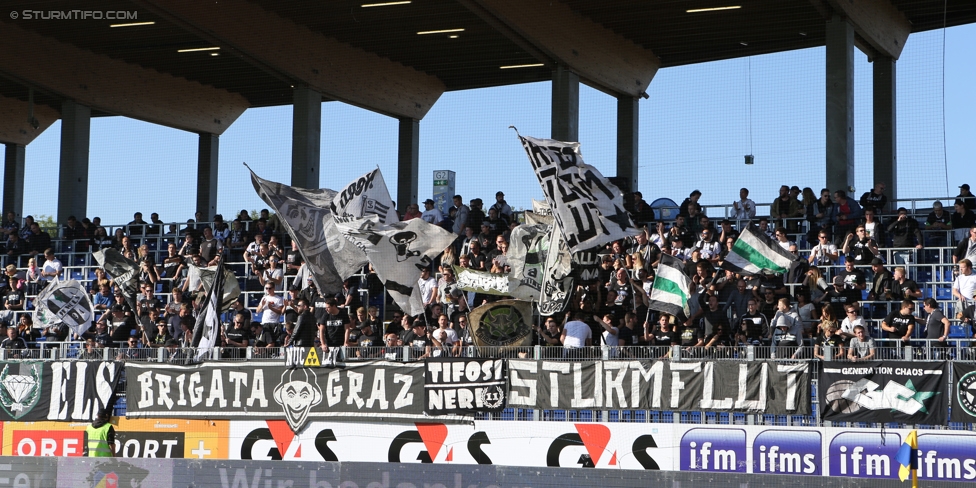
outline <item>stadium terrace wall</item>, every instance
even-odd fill
[[[799,486],[888,486],[898,478],[899,466],[895,456],[910,431],[868,429],[662,424],[478,421],[469,424],[362,422],[311,422],[301,433],[293,434],[284,421],[190,421],[179,419],[136,421],[118,419],[117,458],[99,463],[81,457],[81,435],[86,424],[8,422],[4,424],[1,471],[9,465],[12,480],[23,474],[32,482],[16,486],[52,486],[49,474],[29,468],[51,462],[36,457],[57,458],[57,486],[96,486],[100,477],[115,472],[120,483],[126,476],[145,486],[188,486],[255,487],[287,487],[362,486],[489,486],[637,486],[651,480],[692,482],[706,478],[720,483],[757,482],[756,476],[787,476]],[[976,433],[956,431],[919,431],[919,477],[928,487],[937,482],[972,482],[976,477]]]

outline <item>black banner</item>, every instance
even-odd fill
[[[832,421],[877,422],[899,422],[913,424],[946,425],[949,399],[947,393],[948,373],[947,363],[943,361],[914,362],[900,361],[876,361],[862,363],[822,364],[818,389],[822,419]]]
[[[808,364],[788,364],[773,362],[698,361],[694,362],[644,361],[593,361],[585,362],[509,360],[509,386],[508,406],[547,409],[640,409],[670,411],[711,411],[802,415],[811,413],[810,373]]]
[[[952,390],[954,392],[951,406],[950,421],[955,422],[959,422],[972,423],[976,422],[976,364],[971,363],[953,362],[953,376],[954,386]]]
[[[29,361],[19,362],[0,362],[0,420],[39,421],[43,420],[88,422],[94,419],[100,410],[113,405],[115,392],[122,369],[122,362],[56,361],[34,362]]]
[[[504,409],[507,377],[506,361],[502,359],[446,359],[428,359],[425,364],[425,412],[432,415],[439,415],[452,413],[461,414],[469,414],[477,412],[499,412]]]
[[[309,420],[331,417],[382,417],[423,418],[423,364],[404,364],[381,361],[361,364],[348,364],[338,368],[285,367],[279,362],[252,362],[245,363],[209,363],[193,366],[180,366],[128,363],[127,368],[127,417],[138,418],[285,419],[294,432],[300,431]]]

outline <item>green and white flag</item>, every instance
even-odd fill
[[[788,273],[793,264],[797,259],[794,255],[777,244],[764,234],[755,232],[747,227],[742,232],[725,259],[722,268],[733,271],[737,273],[751,275],[758,274],[764,271],[780,274]]]
[[[686,318],[690,313],[688,304],[691,280],[683,270],[683,264],[679,259],[667,254],[663,254],[657,268],[649,300],[649,309],[666,313],[677,316],[683,314]]]

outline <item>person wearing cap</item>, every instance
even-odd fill
[[[421,317],[413,320],[410,332],[406,333],[403,337],[403,344],[411,347],[411,359],[417,360],[424,359],[430,356],[432,347],[432,343],[429,336],[425,322]]]
[[[866,298],[870,301],[882,301],[890,299],[892,281],[893,279],[892,274],[884,266],[884,262],[879,258],[874,258],[871,262],[872,270],[874,274],[871,289]]]
[[[83,437],[83,444],[84,446],[82,455],[86,457],[115,457],[115,449],[114,451],[116,433],[113,426],[110,422],[111,412],[106,408],[99,411],[95,419],[90,425],[86,427]]]
[[[887,226],[887,231],[892,239],[892,244],[894,248],[913,248],[917,250],[922,250],[924,241],[917,220],[909,215],[908,210],[903,207],[897,209],[898,216]],[[911,263],[914,252],[909,250],[895,250],[892,255],[894,263],[907,264]]]
[[[443,220],[443,215],[441,211],[435,207],[435,203],[434,200],[428,198],[423,202],[425,210],[421,215],[420,218],[428,223],[436,225],[441,223]]]
[[[879,214],[883,213],[888,201],[888,197],[884,194],[886,187],[885,182],[876,182],[873,188],[861,196],[859,200],[859,203],[863,210],[873,209]]]
[[[851,287],[845,286],[845,280],[843,276],[839,275],[833,278],[833,286],[829,287],[821,298],[819,303],[826,303],[830,305],[835,317],[841,317],[845,315],[845,306],[849,304],[855,304],[859,302],[861,298],[861,291]]]
[[[499,216],[503,216],[509,221],[511,221],[513,213],[512,209],[506,201],[505,198],[505,194],[501,191],[497,191],[495,195],[495,203],[488,210],[494,209],[497,211]]]
[[[965,207],[972,211],[976,211],[976,196],[970,190],[970,186],[967,182],[959,186],[960,190],[960,194],[955,198],[962,200]]]

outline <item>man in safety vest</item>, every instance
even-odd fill
[[[107,409],[102,409],[99,413],[96,419],[86,428],[85,433],[84,455],[88,457],[114,457],[115,431],[110,421],[110,411]]]

